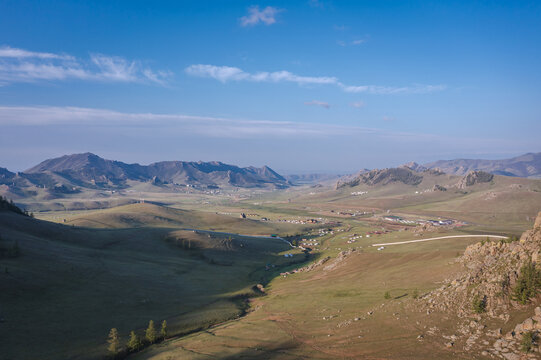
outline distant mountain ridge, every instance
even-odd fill
[[[118,161],[104,159],[92,153],[66,155],[46,160],[24,172],[16,174],[0,167],[0,184],[18,184],[23,185],[24,181],[39,186],[57,186],[66,183],[77,186],[102,188],[123,187],[130,181],[151,182],[157,185],[166,183],[199,186],[223,186],[227,185],[238,187],[276,187],[280,188],[289,186],[288,180],[265,165],[261,168],[251,167],[244,168],[215,161],[211,162],[203,162],[167,161],[153,163],[149,165],[129,164]]]
[[[539,153],[529,153],[508,159],[494,160],[470,159],[440,160],[423,165],[424,168],[437,169],[449,174],[461,175],[465,175],[471,171],[476,171],[481,170],[492,174],[499,175],[532,178],[541,178],[541,152]],[[404,166],[413,165],[421,166],[414,163],[409,163]],[[418,170],[414,168],[412,170]]]

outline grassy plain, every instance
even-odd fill
[[[117,327],[125,341],[129,331],[136,328],[140,335],[148,320],[168,320],[173,338],[133,355],[133,359],[298,359],[365,358],[369,359],[472,358],[469,354],[446,348],[441,341],[418,340],[417,336],[426,333],[428,323],[452,321],[452,313],[441,319],[406,310],[414,301],[413,296],[433,289],[459,270],[454,260],[470,244],[479,239],[451,239],[391,246],[379,251],[372,244],[450,235],[490,233],[501,235],[517,235],[531,226],[534,217],[541,208],[541,181],[496,177],[492,183],[476,185],[463,191],[452,189],[445,192],[427,191],[437,182],[433,179],[416,186],[397,184],[343,188],[302,186],[280,191],[232,191],[219,194],[197,193],[168,194],[148,186],[134,194],[104,196],[103,202],[129,204],[111,208],[97,209],[93,196],[42,202],[35,216],[41,220],[14,218],[12,214],[0,214],[0,233],[5,242],[18,240],[23,255],[15,259],[1,259],[0,281],[2,285],[0,336],[10,345],[0,355],[0,359],[55,359],[59,358],[94,359],[104,355],[106,335],[111,327]],[[409,225],[384,221],[386,215],[396,215],[409,219],[449,218],[466,222],[467,226],[420,231]],[[277,239],[258,237],[271,234],[293,235],[318,241],[308,256]],[[253,287],[257,282],[265,285],[265,296],[250,298],[247,316],[240,317],[247,306],[238,298],[255,295]],[[284,272],[314,263],[326,257],[331,259],[310,271],[279,276]],[[366,238],[367,232],[388,232]],[[318,219],[318,224],[305,223],[309,218]],[[284,253],[294,253],[293,259],[284,257]],[[367,194],[351,195],[362,190]],[[145,203],[132,204],[143,198]],[[383,298],[388,291],[391,299]]]

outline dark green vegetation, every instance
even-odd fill
[[[474,312],[478,314],[484,313],[486,310],[486,297],[484,296],[475,295],[472,301],[472,307]]]
[[[536,333],[532,331],[527,331],[529,332],[524,333],[522,337],[521,344],[521,350],[526,353],[531,352],[537,341],[537,335]]]
[[[541,269],[537,269],[535,264],[529,260],[527,263],[522,266],[519,277],[515,286],[512,293],[512,298],[522,304],[527,304],[530,300],[536,296],[539,291],[541,287]]]

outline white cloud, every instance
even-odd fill
[[[333,77],[322,77],[300,76],[287,71],[265,72],[249,73],[235,67],[198,64],[196,65],[192,65],[185,69],[186,73],[193,76],[213,78],[224,83],[228,81],[240,81],[265,82],[292,82],[300,85],[311,84],[337,84],[337,79]]]
[[[283,10],[274,7],[268,6],[261,11],[258,6],[253,6],[248,9],[248,15],[244,16],[239,19],[241,26],[253,26],[262,23],[266,25],[270,25],[276,23],[276,15]]]
[[[401,87],[381,86],[368,85],[354,86],[350,86],[339,83],[340,87],[345,91],[351,93],[364,93],[385,95],[400,94],[422,94],[442,91],[446,89],[446,85],[423,85],[419,84],[412,86]]]
[[[74,79],[79,80],[122,82],[151,82],[163,85],[170,76],[170,73],[161,71],[155,72],[136,61],[129,61],[121,57],[92,54],[89,61],[84,61],[68,55],[27,51],[27,50],[8,47],[1,47],[0,52],[0,84],[6,85],[10,83],[62,80]]]
[[[303,104],[310,106],[319,106],[324,108],[329,109],[330,107],[329,103],[321,101],[315,100],[311,100],[313,101],[306,102]]]
[[[262,72],[250,73],[236,67],[208,65],[209,64],[197,64],[186,67],[185,71],[188,75],[215,79],[223,83],[230,81],[272,82],[292,82],[301,85],[334,85],[349,93],[363,93],[384,95],[401,94],[419,94],[436,92],[446,90],[446,85],[425,85],[417,84],[413,86],[399,87],[387,86],[365,85],[356,86],[346,85],[338,80],[338,78],[329,76],[303,76],[292,73],[288,71]]]
[[[352,45],[359,45],[366,42],[366,40],[364,39],[357,39],[352,41]]]
[[[362,101],[357,101],[350,104],[353,107],[357,108],[361,108],[365,106],[365,103]]]
[[[51,53],[38,52],[34,52],[16,48],[12,48],[8,46],[2,46],[0,49],[0,58],[31,58],[50,59],[54,59],[73,60],[74,58],[68,55],[63,55]]]

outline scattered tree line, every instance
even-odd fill
[[[0,196],[0,211],[5,210],[14,212],[22,215],[29,216],[33,217],[33,213],[28,213],[28,211],[24,210],[23,210],[16,205],[14,204],[13,200],[9,200],[6,198],[2,196]]]
[[[108,358],[117,360],[122,359],[133,353],[137,352],[155,343],[162,341],[167,338],[167,321],[163,320],[161,324],[161,328],[158,334],[153,320],[150,320],[147,328],[145,331],[143,340],[138,336],[136,332],[132,330],[126,343],[125,342],[125,347],[121,345],[120,337],[117,329],[113,327],[110,331],[107,342]]]

